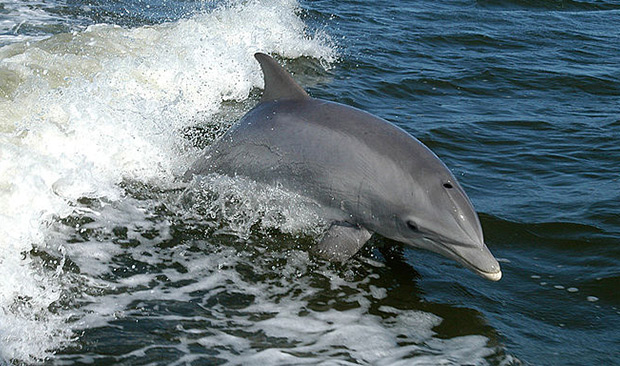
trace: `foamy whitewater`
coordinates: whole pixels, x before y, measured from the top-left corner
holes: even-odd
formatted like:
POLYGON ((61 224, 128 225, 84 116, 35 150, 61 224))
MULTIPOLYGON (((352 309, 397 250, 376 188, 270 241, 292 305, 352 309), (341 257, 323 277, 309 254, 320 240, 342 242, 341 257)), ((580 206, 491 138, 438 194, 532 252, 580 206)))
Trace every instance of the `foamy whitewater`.
MULTIPOLYGON (((57 35, 35 43, 14 43, 0 49, 0 73, 10 76, 14 84, 2 85, 0 105, 0 177, 1 197, 0 257, 1 269, 0 357, 5 360, 14 359, 28 361, 42 358, 73 339, 72 311, 50 311, 50 306, 58 302, 74 283, 64 273, 61 263, 64 257, 63 240, 54 240, 49 232, 53 223, 77 211, 76 202, 82 196, 120 205, 127 197, 119 185, 125 178, 164 187, 175 183, 175 179, 199 153, 182 138, 182 127, 196 124, 196 120, 207 120, 220 109, 222 101, 245 100, 251 89, 262 85, 261 73, 251 54, 258 51, 273 52, 290 59, 305 55, 333 61, 334 51, 323 36, 306 34, 305 24, 295 14, 296 2, 271 1, 232 6, 173 23, 127 30, 113 25, 94 25, 82 32, 57 35), (61 260, 56 268, 45 268, 29 254, 35 248, 57 251, 61 260)), ((103 242, 97 250, 112 256, 103 242)), ((80 268, 88 273, 92 268, 80 268)))
MULTIPOLYGON (((296 1, 275 0, 232 3, 179 21, 129 29, 103 23, 41 39, 6 38, 0 52, 0 76, 9 81, 0 87, 0 361, 32 363, 48 360, 67 363, 106 360, 105 352, 55 357, 60 350, 84 347, 80 340, 98 332, 116 338, 115 328, 131 334, 131 324, 172 330, 176 338, 167 344, 138 331, 125 343, 142 342, 114 361, 130 361, 164 349, 177 355, 177 364, 200 360, 205 354, 193 352, 196 347, 213 350, 210 356, 234 364, 334 364, 365 363, 388 364, 482 364, 493 351, 485 337, 474 335, 443 340, 434 338, 432 329, 442 321, 433 314, 382 306, 370 314, 371 298, 385 298, 385 290, 371 283, 379 263, 357 263, 344 274, 333 270, 329 264, 312 262, 305 250, 324 225, 312 202, 276 189, 223 177, 206 177, 187 186, 179 178, 201 151, 190 132, 198 126, 215 138, 256 102, 250 92, 262 86, 262 73, 252 55, 260 50, 289 60, 307 56, 327 65, 336 61, 336 49, 327 35, 307 27, 299 16, 296 1), (313 281, 321 277, 332 295, 359 306, 321 311, 308 303, 319 291, 313 281), (180 227, 201 234, 199 239, 178 243, 172 233, 180 227), (270 238, 273 229, 291 238, 292 246, 281 248, 270 238), (210 236, 224 237, 216 242, 210 236)), ((2 27, 16 27, 17 19, 2 22, 2 27)))

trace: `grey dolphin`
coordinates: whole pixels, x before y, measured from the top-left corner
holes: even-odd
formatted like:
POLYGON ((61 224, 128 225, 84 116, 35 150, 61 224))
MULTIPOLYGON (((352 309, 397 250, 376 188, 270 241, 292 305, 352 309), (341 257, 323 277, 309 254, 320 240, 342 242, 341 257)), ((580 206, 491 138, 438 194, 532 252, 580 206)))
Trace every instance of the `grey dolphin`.
POLYGON ((380 118, 355 108, 332 102, 311 98, 274 59, 258 52, 255 56, 264 74, 265 88, 261 101, 220 139, 208 147, 204 155, 196 161, 186 175, 217 173, 232 176, 242 176, 261 182, 280 186, 315 200, 324 208, 325 217, 332 224, 315 248, 318 253, 333 260, 343 261, 354 255, 375 232, 383 236, 415 247, 424 248, 453 259, 487 279, 497 281, 503 276, 499 265, 485 244, 479 219, 469 199, 449 169, 424 145, 401 129, 380 118))

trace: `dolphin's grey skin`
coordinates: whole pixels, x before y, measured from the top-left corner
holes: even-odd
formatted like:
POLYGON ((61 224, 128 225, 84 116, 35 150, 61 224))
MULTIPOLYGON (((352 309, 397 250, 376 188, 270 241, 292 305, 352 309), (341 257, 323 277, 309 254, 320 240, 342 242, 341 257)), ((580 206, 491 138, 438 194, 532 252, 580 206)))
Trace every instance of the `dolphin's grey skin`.
POLYGON ((348 106, 312 98, 268 55, 257 53, 255 57, 260 64, 265 78, 265 90, 260 103, 250 111, 220 139, 207 148, 205 155, 196 162, 186 175, 217 173, 233 176, 243 176, 253 180, 280 186, 315 200, 323 206, 325 217, 333 223, 315 249, 329 259, 344 260, 354 255, 375 232, 385 237, 416 247, 425 248, 453 259, 487 279, 497 281, 502 275, 499 265, 484 243, 482 229, 477 215, 464 191, 445 165, 423 144, 399 128, 378 117, 348 106))

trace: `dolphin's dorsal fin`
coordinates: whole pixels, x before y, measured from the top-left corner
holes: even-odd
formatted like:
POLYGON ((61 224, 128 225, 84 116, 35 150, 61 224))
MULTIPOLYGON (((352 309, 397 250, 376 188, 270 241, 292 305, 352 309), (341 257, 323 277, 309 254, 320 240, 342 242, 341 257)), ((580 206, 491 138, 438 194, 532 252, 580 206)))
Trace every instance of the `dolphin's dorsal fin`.
POLYGON ((310 99, 310 97, 293 79, 290 74, 286 71, 271 57, 263 53, 256 53, 255 56, 261 67, 264 77, 264 82, 265 86, 261 102, 267 102, 277 100, 301 100, 310 99))

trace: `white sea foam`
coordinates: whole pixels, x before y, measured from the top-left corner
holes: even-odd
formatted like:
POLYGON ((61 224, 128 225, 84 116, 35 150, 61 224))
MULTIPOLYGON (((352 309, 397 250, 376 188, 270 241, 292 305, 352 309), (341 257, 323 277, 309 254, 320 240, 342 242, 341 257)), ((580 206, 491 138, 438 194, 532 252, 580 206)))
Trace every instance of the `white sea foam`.
MULTIPOLYGON (((220 112, 222 101, 240 101, 247 98, 251 89, 262 85, 261 73, 251 54, 257 51, 277 53, 285 57, 296 58, 305 55, 333 62, 334 52, 323 35, 310 33, 296 13, 297 2, 284 0, 231 3, 211 12, 172 23, 128 29, 110 25, 93 25, 83 31, 57 35, 41 41, 25 43, 17 42, 0 48, 0 277, 0 359, 32 362, 50 356, 53 351, 72 341, 74 335, 67 321, 73 314, 55 307, 78 279, 96 288, 97 273, 106 271, 119 246, 104 240, 86 248, 72 247, 68 255, 61 236, 50 230, 54 223, 78 210, 77 200, 83 197, 95 198, 103 205, 115 206, 116 220, 131 222, 136 216, 128 206, 121 210, 126 194, 119 184, 128 179, 168 188, 198 152, 181 137, 183 128, 220 112), (58 266, 51 268, 29 253, 34 248, 58 255, 58 266), (84 276, 69 275, 63 271, 64 258, 70 255, 71 262, 79 264, 84 276)), ((80 324, 88 324, 95 315, 83 315, 80 324)), ((101 220, 102 212, 94 211, 93 220, 101 220)))
MULTIPOLYGON (((184 270, 179 271, 171 267, 152 275, 130 274, 118 281, 108 282, 101 280, 109 289, 106 295, 85 296, 83 300, 81 326, 86 328, 109 327, 112 321, 119 334, 133 323, 156 321, 160 328, 174 327, 178 343, 157 344, 151 342, 117 358, 117 362, 129 361, 134 356, 142 357, 155 349, 168 348, 180 353, 177 364, 207 362, 215 357, 232 365, 263 364, 276 365, 299 364, 370 364, 387 365, 470 364, 483 365, 494 350, 487 346, 488 338, 475 335, 438 340, 433 329, 443 321, 437 315, 415 310, 406 310, 384 305, 373 311, 376 274, 356 274, 364 271, 362 263, 352 264, 350 272, 335 271, 324 265, 318 266, 310 261, 306 252, 298 250, 274 251, 258 257, 248 250, 203 242, 201 251, 192 252, 187 245, 165 249, 159 248, 150 251, 161 265, 172 259, 178 262, 184 270), (344 309, 313 309, 316 300, 333 293, 341 293, 339 301, 351 304, 344 309), (185 311, 160 311, 182 302, 185 311), (313 282, 321 280, 330 284, 317 287, 313 282), (282 275, 268 277, 272 272, 280 274, 296 273, 292 276, 282 275), (277 263, 274 268, 268 263, 277 263)), ((152 244, 143 243, 127 252, 138 262, 149 259, 142 252, 152 244)), ((106 357, 87 355, 79 356, 85 362, 106 357)), ((79 245, 98 245, 94 242, 79 245)))

